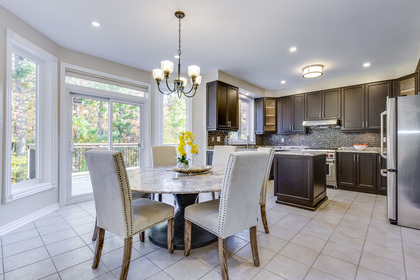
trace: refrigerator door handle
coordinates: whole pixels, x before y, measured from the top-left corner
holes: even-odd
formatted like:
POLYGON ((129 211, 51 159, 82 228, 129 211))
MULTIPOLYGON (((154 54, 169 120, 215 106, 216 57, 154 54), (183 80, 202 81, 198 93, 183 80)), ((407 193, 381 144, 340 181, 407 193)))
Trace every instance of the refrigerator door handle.
POLYGON ((381 157, 385 158, 386 160, 386 154, 384 152, 384 116, 388 115, 387 114, 387 111, 385 111, 380 114, 380 144, 381 149, 380 153, 381 157))

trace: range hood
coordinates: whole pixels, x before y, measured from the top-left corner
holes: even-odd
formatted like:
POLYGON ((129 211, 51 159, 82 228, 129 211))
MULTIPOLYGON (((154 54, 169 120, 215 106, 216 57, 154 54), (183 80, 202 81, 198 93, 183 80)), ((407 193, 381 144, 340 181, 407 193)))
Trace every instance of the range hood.
POLYGON ((330 119, 326 120, 322 120, 308 121, 303 121, 302 125, 305 127, 333 127, 340 126, 340 120, 338 119, 330 119))

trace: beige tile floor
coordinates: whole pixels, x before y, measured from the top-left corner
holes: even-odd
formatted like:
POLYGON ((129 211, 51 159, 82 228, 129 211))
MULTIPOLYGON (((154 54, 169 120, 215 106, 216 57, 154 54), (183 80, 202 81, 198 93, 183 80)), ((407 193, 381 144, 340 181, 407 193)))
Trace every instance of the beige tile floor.
MULTIPOLYGON (((313 212, 276 204, 273 194, 273 181, 269 185, 269 196, 267 200, 267 213, 270 230, 270 234, 263 233, 262 224, 258 225, 258 244, 261 267, 253 267, 248 231, 229 237, 227 243, 229 275, 233 279, 254 279, 258 280, 281 279, 420 279, 420 231, 388 224, 386 217, 386 197, 332 189, 328 189, 328 201, 317 211, 313 212)), ((123 239, 107 233, 100 265, 95 271, 91 269, 94 247, 91 239, 94 223, 95 211, 93 201, 64 207, 1 237, 0 264, 0 279, 6 280, 13 279, 118 279, 122 258, 123 239)), ((159 248, 149 242, 140 243, 137 235, 133 245, 132 258, 128 279, 209 279, 221 279, 216 243, 193 251, 189 257, 184 257, 182 251, 175 251, 173 255, 168 254, 166 249, 159 248)), ((166 202, 173 203, 172 196, 166 196, 166 202)), ((206 195, 200 198, 205 200, 210 196, 206 195)))

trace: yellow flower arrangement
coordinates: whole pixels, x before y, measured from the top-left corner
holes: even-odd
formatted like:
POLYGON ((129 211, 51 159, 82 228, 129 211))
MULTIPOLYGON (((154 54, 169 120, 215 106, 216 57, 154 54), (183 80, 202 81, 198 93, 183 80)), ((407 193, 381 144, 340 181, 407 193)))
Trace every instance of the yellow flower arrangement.
POLYGON ((180 156, 177 158, 179 163, 180 162, 185 163, 187 166, 189 162, 187 158, 187 154, 185 150, 185 145, 187 144, 192 147, 191 148, 191 154, 198 154, 199 150, 198 151, 198 146, 197 144, 193 144, 193 139, 194 141, 195 137, 190 131, 185 131, 187 132, 181 132, 180 136, 179 137, 179 141, 178 152, 180 156))

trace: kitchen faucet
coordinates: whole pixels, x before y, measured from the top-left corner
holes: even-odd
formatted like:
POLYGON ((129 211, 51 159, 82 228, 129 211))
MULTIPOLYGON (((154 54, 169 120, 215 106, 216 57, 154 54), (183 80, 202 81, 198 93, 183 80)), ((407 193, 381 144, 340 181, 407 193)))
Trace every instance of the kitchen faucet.
POLYGON ((229 136, 228 135, 224 137, 226 138, 224 139, 225 141, 225 145, 229 145, 229 136))

